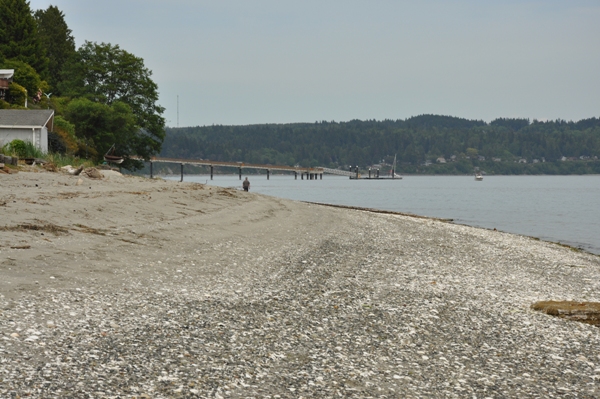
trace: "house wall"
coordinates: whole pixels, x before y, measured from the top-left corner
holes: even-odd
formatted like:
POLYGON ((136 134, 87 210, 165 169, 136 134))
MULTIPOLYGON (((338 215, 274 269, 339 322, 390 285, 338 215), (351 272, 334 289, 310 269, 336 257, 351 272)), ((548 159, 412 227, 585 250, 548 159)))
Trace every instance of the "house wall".
POLYGON ((0 128, 0 146, 3 146, 9 143, 13 140, 18 139, 32 143, 44 153, 48 153, 48 133, 47 128, 36 128, 35 129, 29 128, 0 128))

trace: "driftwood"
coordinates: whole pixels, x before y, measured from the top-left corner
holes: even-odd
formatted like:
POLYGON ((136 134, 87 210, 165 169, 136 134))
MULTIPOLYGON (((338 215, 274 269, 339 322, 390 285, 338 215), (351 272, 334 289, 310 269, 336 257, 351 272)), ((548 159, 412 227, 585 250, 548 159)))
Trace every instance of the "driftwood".
POLYGON ((0 163, 3 163, 7 165, 14 165, 14 166, 18 165, 18 157, 7 156, 2 154, 0 154, 0 163))
POLYGON ((87 168, 81 173, 86 176, 93 179, 101 179, 104 177, 103 176, 96 168, 90 167, 91 168, 87 168))
POLYGON ((598 302, 557 301, 541 301, 531 305, 532 310, 540 311, 553 316, 570 320, 577 321, 593 325, 600 326, 600 303, 598 302))
POLYGON ((74 168, 74 167, 70 165, 66 165, 66 166, 60 168, 60 170, 65 172, 69 174, 77 176, 78 175, 84 170, 84 166, 82 165, 78 168, 74 168))

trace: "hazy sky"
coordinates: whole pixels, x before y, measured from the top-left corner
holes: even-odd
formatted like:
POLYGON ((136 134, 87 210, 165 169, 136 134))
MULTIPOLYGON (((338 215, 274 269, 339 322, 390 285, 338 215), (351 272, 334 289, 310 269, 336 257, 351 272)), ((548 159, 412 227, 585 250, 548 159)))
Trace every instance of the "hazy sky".
POLYGON ((63 11, 79 47, 85 40, 116 44, 144 60, 158 86, 168 126, 177 126, 177 99, 179 95, 179 126, 329 121, 401 119, 421 114, 442 114, 489 121, 499 117, 519 117, 575 120, 600 116, 600 2, 596 0, 466 0, 462 1, 344 0, 214 0, 30 0, 32 10, 54 5, 63 11))

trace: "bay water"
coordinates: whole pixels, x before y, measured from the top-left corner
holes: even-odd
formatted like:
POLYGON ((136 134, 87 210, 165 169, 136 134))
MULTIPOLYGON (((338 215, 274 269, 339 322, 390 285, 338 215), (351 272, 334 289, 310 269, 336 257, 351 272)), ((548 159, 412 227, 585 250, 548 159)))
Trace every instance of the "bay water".
MULTIPOLYGON (((372 208, 440 218, 451 219, 456 223, 530 236, 574 246, 600 255, 600 175, 568 176, 485 176, 483 181, 475 181, 474 176, 405 176, 401 179, 367 179, 351 180, 347 177, 324 175, 322 180, 295 180, 293 175, 271 175, 269 180, 263 175, 246 175, 251 183, 250 191, 287 199, 372 208)), ((184 175, 184 181, 241 189, 241 182, 238 175, 215 175, 213 180, 204 175, 184 175)), ((179 180, 177 175, 168 178, 179 180)))

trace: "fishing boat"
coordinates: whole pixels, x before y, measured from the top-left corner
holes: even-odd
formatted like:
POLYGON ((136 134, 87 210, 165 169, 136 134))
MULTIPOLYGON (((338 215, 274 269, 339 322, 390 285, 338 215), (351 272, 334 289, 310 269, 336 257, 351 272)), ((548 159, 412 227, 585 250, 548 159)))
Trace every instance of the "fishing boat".
POLYGON ((480 172, 476 172, 475 176, 475 180, 478 181, 482 181, 483 179, 483 177, 481 173, 480 172))

